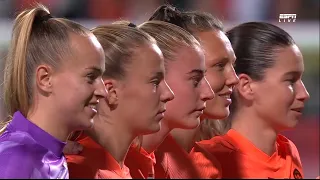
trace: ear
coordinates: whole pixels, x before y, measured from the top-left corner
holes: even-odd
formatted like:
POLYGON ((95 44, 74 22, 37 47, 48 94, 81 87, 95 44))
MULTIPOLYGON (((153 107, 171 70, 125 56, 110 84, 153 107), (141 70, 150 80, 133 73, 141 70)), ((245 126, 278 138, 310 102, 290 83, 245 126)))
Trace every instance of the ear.
POLYGON ((105 87, 108 93, 106 99, 107 97, 107 100, 110 106, 111 105, 117 105, 118 103, 118 82, 116 80, 110 79, 105 79, 104 82, 105 87))
POLYGON ((246 74, 241 74, 237 76, 239 77, 239 82, 236 86, 238 93, 243 97, 248 100, 252 100, 254 97, 254 88, 253 90, 254 83, 252 79, 246 74))
POLYGON ((52 93, 52 77, 53 71, 51 67, 46 65, 41 65, 39 66, 38 66, 35 73, 36 79, 36 84, 38 89, 42 92, 47 94, 52 93))

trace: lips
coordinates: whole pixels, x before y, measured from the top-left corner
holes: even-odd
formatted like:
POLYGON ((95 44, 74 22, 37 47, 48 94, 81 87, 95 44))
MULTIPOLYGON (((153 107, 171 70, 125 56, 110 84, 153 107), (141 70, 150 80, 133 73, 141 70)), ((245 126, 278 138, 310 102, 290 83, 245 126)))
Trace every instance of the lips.
POLYGON ((298 108, 293 108, 290 110, 295 111, 301 113, 303 112, 304 107, 296 107, 298 108))
POLYGON ((232 95, 228 94, 230 95, 226 94, 224 95, 218 95, 221 97, 228 99, 230 99, 230 96, 232 95))
POLYGON ((90 103, 86 106, 89 107, 93 112, 97 113, 97 106, 99 101, 94 101, 92 102, 88 102, 90 103))
POLYGON ((196 111, 203 111, 206 107, 204 105, 203 107, 197 108, 196 111))
POLYGON ((164 108, 162 109, 160 109, 157 114, 161 114, 165 112, 167 110, 164 108))
POLYGON ((232 90, 227 90, 229 91, 223 92, 218 94, 219 96, 227 99, 230 99, 231 93, 232 95, 232 90))
POLYGON ((97 104, 90 104, 87 106, 93 110, 93 111, 97 112, 97 104))

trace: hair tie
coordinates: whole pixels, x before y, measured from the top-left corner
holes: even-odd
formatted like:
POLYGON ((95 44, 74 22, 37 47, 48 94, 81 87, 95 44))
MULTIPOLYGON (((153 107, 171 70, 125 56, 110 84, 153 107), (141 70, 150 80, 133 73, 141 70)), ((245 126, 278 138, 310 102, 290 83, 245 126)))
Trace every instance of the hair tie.
POLYGON ((136 24, 130 23, 127 25, 130 27, 136 28, 138 26, 134 25, 136 24))
POLYGON ((48 15, 42 16, 40 17, 40 21, 47 21, 51 18, 52 18, 54 17, 50 14, 46 14, 48 15))
POLYGON ((34 24, 42 24, 42 23, 47 21, 51 18, 52 18, 54 17, 50 14, 47 14, 43 16, 36 16, 34 20, 34 24))

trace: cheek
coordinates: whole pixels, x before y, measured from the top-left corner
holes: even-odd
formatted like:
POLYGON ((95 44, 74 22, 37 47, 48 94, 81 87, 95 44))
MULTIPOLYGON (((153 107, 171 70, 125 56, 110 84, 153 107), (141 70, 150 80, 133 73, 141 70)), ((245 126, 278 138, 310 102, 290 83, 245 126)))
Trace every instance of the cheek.
POLYGON ((214 92, 217 93, 223 89, 225 85, 225 78, 222 73, 214 72, 209 72, 211 73, 207 73, 206 75, 207 81, 208 79, 209 84, 214 92))
MULTIPOLYGON (((277 88, 276 90, 272 85, 268 84, 260 84, 253 90, 254 92, 254 99, 253 103, 257 105, 258 111, 267 112, 271 109, 274 109, 276 96, 279 95, 275 92, 277 92, 277 88)), ((272 112, 275 110, 271 111, 272 112)))
POLYGON ((60 95, 68 98, 72 93, 75 93, 81 91, 79 79, 78 81, 77 78, 73 77, 75 76, 71 74, 61 74, 63 75, 59 76, 56 78, 53 86, 56 91, 57 95, 58 95, 59 92, 59 96, 60 95))
POLYGON ((154 109, 158 107, 159 106, 160 98, 159 93, 155 88, 155 87, 150 84, 136 84, 133 86, 126 86, 121 96, 122 96, 123 102, 122 101, 122 106, 128 110, 134 112, 136 112, 136 114, 140 114, 142 112, 149 113, 147 112, 151 110, 149 109, 154 109))
POLYGON ((191 81, 187 80, 183 80, 175 83, 171 83, 172 85, 169 84, 169 85, 171 89, 174 93, 175 94, 175 98, 171 101, 177 104, 190 104, 194 103, 195 105, 197 98, 197 90, 193 85, 191 81))
MULTIPOLYGON (((153 112, 156 108, 157 111, 159 107, 161 102, 160 99, 160 92, 158 88, 157 87, 150 84, 149 85, 140 91, 142 91, 141 95, 142 101, 140 103, 142 108, 143 107, 148 108, 153 111, 152 112, 153 114, 155 112, 153 112)), ((137 102, 139 102, 139 99, 137 99, 137 102)))
POLYGON ((90 84, 86 82, 81 80, 81 78, 70 75, 69 75, 65 77, 61 76, 61 77, 57 79, 56 83, 54 85, 54 93, 55 99, 59 100, 60 108, 65 109, 76 109, 81 108, 85 106, 85 104, 89 102, 93 96, 94 91, 90 84))
MULTIPOLYGON (((272 94, 270 93, 271 98, 273 96, 275 106, 277 104, 282 104, 287 107, 291 106, 292 102, 293 104, 295 94, 293 87, 285 83, 280 83, 275 86, 272 87, 274 87, 272 92, 273 92, 272 94)), ((268 90, 271 92, 271 89, 268 90)))
POLYGON ((166 106, 168 114, 186 114, 193 110, 196 105, 197 101, 195 89, 192 87, 191 83, 188 85, 187 86, 188 81, 183 82, 185 83, 177 83, 172 85, 169 85, 174 93, 175 94, 175 98, 171 101, 167 102, 166 106))
POLYGON ((295 99, 295 95, 296 95, 294 87, 293 88, 290 84, 289 86, 285 86, 283 91, 285 92, 283 93, 285 98, 286 98, 286 101, 290 107, 292 105, 295 99))
POLYGON ((278 83, 273 85, 264 86, 260 88, 259 98, 259 102, 266 111, 271 113, 274 112, 278 112, 275 114, 279 114, 282 112, 287 111, 293 102, 294 100, 294 93, 292 89, 287 85, 282 83, 278 83))

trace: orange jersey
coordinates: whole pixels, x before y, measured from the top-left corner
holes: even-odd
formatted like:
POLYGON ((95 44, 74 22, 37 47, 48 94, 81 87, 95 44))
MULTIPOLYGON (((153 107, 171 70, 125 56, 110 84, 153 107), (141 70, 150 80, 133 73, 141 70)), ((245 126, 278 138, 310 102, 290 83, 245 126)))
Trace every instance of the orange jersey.
POLYGON ((182 179, 199 178, 209 177, 212 178, 220 178, 220 173, 219 175, 220 170, 219 165, 213 164, 218 162, 214 159, 211 154, 196 144, 194 146, 189 154, 175 141, 170 134, 159 147, 155 152, 157 162, 155 166, 155 178, 168 178, 177 179, 184 178, 182 179), (197 163, 203 165, 200 169, 198 165, 194 164, 197 163))
POLYGON ((190 153, 189 152, 189 157, 191 158, 193 163, 194 163, 197 170, 199 174, 199 178, 206 179, 220 179, 222 176, 221 171, 221 167, 219 162, 213 155, 203 148, 196 143, 195 144, 190 153))
POLYGON ((89 178, 94 179, 92 178, 99 179, 131 179, 129 170, 125 165, 122 170, 118 163, 103 147, 98 144, 88 136, 83 133, 76 141, 83 146, 83 150, 80 154, 76 155, 66 155, 70 177, 71 178, 89 178))
POLYGON ((198 144, 216 157, 220 163, 222 170, 222 178, 267 178, 271 179, 276 178, 293 178, 298 179, 303 178, 303 172, 299 154, 297 148, 292 142, 282 135, 278 135, 276 142, 276 152, 271 156, 269 156, 256 147, 248 140, 239 133, 232 129, 227 132, 227 135, 213 137, 213 139, 202 141, 198 144))
POLYGON ((140 152, 138 148, 139 147, 131 146, 126 157, 125 164, 130 170, 130 173, 132 178, 146 179, 154 179, 154 167, 156 163, 156 161, 154 153, 148 153, 142 148, 140 148, 140 152))

